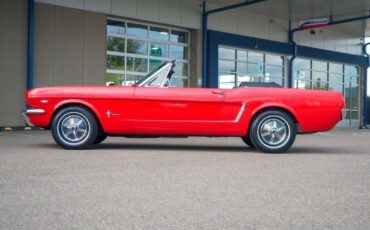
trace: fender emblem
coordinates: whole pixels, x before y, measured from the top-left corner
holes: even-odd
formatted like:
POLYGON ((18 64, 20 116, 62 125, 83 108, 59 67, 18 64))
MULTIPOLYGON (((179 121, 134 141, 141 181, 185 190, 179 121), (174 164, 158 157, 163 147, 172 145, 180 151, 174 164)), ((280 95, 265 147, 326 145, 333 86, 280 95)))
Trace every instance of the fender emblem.
POLYGON ((107 110, 106 115, 108 119, 112 116, 120 116, 120 114, 115 114, 110 111, 111 110, 107 110))

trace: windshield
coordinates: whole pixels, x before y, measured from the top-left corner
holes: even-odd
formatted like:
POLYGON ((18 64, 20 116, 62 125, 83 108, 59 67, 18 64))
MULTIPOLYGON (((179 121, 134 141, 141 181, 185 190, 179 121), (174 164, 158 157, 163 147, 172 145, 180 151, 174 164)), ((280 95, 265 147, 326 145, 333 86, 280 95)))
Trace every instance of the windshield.
POLYGON ((147 77, 148 78, 161 68, 167 64, 165 61, 164 63, 163 63, 155 69, 150 72, 142 78, 135 83, 136 86, 139 85, 145 81, 146 81, 147 77))

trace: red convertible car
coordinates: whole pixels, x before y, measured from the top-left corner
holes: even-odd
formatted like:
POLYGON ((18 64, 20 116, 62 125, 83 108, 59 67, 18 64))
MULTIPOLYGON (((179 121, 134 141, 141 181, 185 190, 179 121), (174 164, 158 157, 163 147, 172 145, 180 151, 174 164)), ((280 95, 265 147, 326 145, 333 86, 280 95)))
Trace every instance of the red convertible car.
POLYGON ((280 153, 289 149, 295 140, 296 133, 311 133, 330 130, 342 119, 345 106, 342 94, 336 92, 275 88, 252 88, 242 87, 231 89, 203 88, 177 88, 169 87, 170 79, 173 73, 174 62, 166 62, 134 85, 127 87, 89 87, 85 86, 77 87, 54 87, 38 88, 26 91, 25 95, 28 108, 25 112, 27 120, 34 125, 47 129, 51 129, 53 137, 60 146, 67 149, 82 149, 101 142, 108 136, 144 137, 177 136, 221 136, 240 137, 249 146, 268 153, 280 153))

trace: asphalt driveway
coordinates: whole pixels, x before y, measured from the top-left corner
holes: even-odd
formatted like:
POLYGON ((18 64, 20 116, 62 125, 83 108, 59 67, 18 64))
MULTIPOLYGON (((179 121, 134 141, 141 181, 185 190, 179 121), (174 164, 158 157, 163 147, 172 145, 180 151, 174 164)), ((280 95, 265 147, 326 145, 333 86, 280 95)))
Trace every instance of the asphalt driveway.
POLYGON ((199 137, 182 139, 176 138, 142 139, 112 138, 90 150, 78 151, 61 150, 54 142, 49 132, 45 131, 17 132, 0 132, 0 229, 347 229, 369 229, 370 223, 370 131, 340 129, 331 132, 299 136, 291 150, 285 154, 274 155, 261 153, 247 147, 237 138, 207 138, 199 137))

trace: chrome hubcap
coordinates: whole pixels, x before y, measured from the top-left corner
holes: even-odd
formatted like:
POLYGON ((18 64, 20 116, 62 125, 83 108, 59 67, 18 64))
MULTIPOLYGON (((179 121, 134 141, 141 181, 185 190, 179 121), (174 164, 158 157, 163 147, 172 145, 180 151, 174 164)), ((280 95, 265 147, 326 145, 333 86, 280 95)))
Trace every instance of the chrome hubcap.
POLYGON ((87 136, 89 127, 87 121, 82 117, 78 115, 69 115, 62 119, 60 127, 60 132, 63 138, 64 139, 69 142, 73 142, 74 143, 79 142, 85 138, 87 136))
POLYGON ((288 122, 281 118, 282 117, 274 116, 273 116, 265 118, 260 124, 259 129, 259 137, 263 144, 269 147, 278 148, 282 146, 288 141, 290 133, 288 122))

